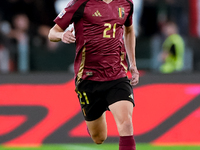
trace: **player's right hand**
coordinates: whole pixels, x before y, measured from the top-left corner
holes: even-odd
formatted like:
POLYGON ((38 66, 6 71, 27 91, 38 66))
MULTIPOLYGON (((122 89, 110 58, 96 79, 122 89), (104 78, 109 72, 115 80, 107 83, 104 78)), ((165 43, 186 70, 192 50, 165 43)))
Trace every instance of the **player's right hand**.
POLYGON ((65 33, 64 31, 61 38, 62 42, 69 44, 71 43, 75 43, 76 39, 73 33, 74 28, 70 29, 72 30, 67 30, 65 33))

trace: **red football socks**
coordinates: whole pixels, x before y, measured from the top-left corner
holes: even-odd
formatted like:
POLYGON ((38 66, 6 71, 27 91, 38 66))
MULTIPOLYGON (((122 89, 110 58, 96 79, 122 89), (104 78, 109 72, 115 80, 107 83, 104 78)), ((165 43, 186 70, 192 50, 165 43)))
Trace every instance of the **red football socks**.
POLYGON ((136 150, 135 139, 134 141, 134 136, 133 135, 131 136, 120 136, 119 145, 119 150, 136 150))

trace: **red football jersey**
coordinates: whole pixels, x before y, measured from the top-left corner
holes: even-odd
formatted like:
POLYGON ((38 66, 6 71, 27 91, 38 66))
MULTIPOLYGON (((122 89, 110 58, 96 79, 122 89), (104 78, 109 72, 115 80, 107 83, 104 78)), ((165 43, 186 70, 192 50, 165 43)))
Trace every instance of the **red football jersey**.
POLYGON ((74 23, 76 40, 76 54, 74 66, 75 72, 76 77, 88 80, 101 81, 108 81, 117 79, 126 76, 127 68, 126 56, 126 52, 124 47, 123 36, 123 25, 128 26, 132 25, 133 3, 129 0, 113 0, 108 4, 101 0, 73 0, 68 5, 57 17, 54 21, 59 26, 64 30, 70 25, 68 24, 74 23))

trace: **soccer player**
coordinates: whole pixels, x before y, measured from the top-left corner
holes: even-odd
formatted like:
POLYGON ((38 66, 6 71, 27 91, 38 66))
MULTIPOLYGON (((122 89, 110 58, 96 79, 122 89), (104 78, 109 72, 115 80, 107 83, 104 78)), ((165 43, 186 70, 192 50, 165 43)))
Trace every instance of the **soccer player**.
POLYGON ((91 137, 96 144, 102 144, 107 137, 107 126, 105 112, 106 110, 110 110, 114 117, 118 130, 120 138, 119 143, 119 150, 135 150, 135 142, 133 134, 132 113, 135 105, 134 102, 132 86, 136 85, 139 80, 139 74, 136 66, 135 55, 135 38, 134 29, 132 24, 133 4, 131 0, 74 0, 56 17, 54 27, 52 27, 49 33, 49 40, 55 42, 61 41, 65 43, 72 43, 76 41, 76 55, 74 65, 76 89, 82 109, 82 112, 84 117, 91 137), (126 54, 128 54, 129 62, 129 69, 132 75, 131 79, 129 80, 126 75, 128 68, 126 60, 126 54), (74 23, 75 33, 75 37, 72 33, 73 30, 69 31, 65 31, 70 23, 74 23))

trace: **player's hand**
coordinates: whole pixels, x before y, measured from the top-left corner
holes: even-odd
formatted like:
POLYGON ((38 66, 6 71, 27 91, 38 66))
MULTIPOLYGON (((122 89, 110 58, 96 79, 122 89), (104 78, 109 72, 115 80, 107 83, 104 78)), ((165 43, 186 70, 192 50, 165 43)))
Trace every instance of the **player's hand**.
POLYGON ((130 66, 129 68, 129 72, 130 71, 132 76, 130 80, 130 84, 133 86, 137 85, 139 81, 139 73, 136 66, 130 66))
POLYGON ((68 44, 72 43, 75 43, 76 39, 73 33, 72 33, 74 29, 73 27, 71 30, 67 30, 66 32, 63 32, 61 40, 63 40, 61 41, 68 44))

